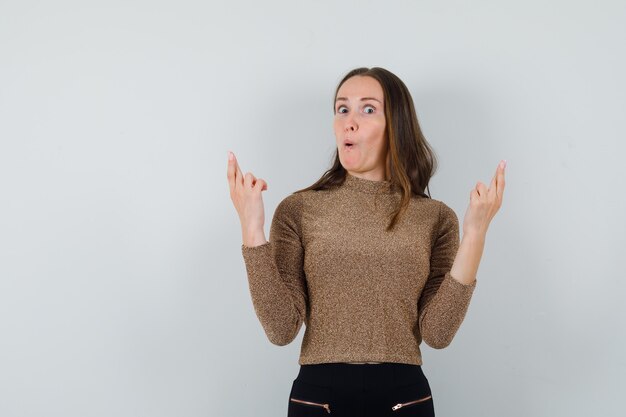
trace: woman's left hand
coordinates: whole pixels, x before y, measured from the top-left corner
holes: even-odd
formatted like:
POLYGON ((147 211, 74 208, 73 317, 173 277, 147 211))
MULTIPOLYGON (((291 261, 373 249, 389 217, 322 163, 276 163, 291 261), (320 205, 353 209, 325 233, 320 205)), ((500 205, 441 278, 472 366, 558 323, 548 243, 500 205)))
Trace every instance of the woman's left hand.
POLYGON ((490 223, 502 204, 503 194, 505 185, 504 172, 506 164, 506 160, 502 160, 498 166, 495 173, 488 190, 485 184, 479 181, 476 186, 470 193, 470 202, 464 217, 463 226, 463 234, 477 236, 484 238, 490 223))

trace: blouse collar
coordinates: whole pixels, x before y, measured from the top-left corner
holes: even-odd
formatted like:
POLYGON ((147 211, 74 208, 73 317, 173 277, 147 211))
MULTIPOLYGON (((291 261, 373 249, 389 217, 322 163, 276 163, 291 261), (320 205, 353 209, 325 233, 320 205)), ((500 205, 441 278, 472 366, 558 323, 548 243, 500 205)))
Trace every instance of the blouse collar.
POLYGON ((392 184, 391 180, 380 180, 380 181, 361 178, 353 175, 346 171, 345 182, 344 180, 343 186, 347 188, 362 192, 373 194, 392 194, 392 184))

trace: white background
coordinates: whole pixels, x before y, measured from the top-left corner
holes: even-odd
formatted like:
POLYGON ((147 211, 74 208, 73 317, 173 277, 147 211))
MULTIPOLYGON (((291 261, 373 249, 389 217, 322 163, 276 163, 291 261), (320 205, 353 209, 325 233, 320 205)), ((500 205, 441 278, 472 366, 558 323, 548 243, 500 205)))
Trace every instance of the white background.
POLYGON ((478 275, 479 282, 463 324, 449 348, 436 351, 423 343, 424 369, 434 393, 437 416, 623 416, 625 374, 624 177, 626 94, 625 3, 621 1, 278 1, 213 2, 201 1, 0 1, 0 414, 4 416, 286 416, 290 386, 297 373, 302 332, 286 347, 269 343, 253 311, 241 249, 241 228, 226 183, 227 150, 235 151, 243 170, 265 179, 266 237, 276 204, 291 192, 314 183, 330 165, 333 150, 332 101, 335 87, 347 70, 361 66, 381 66, 397 74, 411 90, 423 131, 439 157, 439 169, 431 182, 431 195, 453 207, 462 221, 475 182, 489 183, 500 159, 508 159, 504 204, 491 225, 478 275))

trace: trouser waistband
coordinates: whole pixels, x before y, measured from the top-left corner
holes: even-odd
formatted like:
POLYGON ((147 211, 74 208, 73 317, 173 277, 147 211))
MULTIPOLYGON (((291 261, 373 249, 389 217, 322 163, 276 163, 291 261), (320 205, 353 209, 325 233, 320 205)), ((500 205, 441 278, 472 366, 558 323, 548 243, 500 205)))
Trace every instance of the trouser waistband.
POLYGON ((383 362, 378 364, 364 364, 330 363, 301 365, 297 378, 311 384, 335 388, 368 389, 384 388, 392 386, 399 386, 411 384, 426 379, 420 365, 400 363, 383 362))

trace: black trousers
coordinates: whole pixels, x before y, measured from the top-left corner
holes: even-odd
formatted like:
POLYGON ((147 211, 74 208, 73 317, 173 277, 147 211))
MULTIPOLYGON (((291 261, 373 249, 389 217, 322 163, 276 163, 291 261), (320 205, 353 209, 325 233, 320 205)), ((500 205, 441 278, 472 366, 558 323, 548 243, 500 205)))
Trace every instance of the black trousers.
POLYGON ((330 363, 301 365, 299 372, 292 385, 289 397, 288 417, 322 416, 340 417, 435 416, 432 395, 428 381, 419 365, 396 363, 364 364, 330 363))

